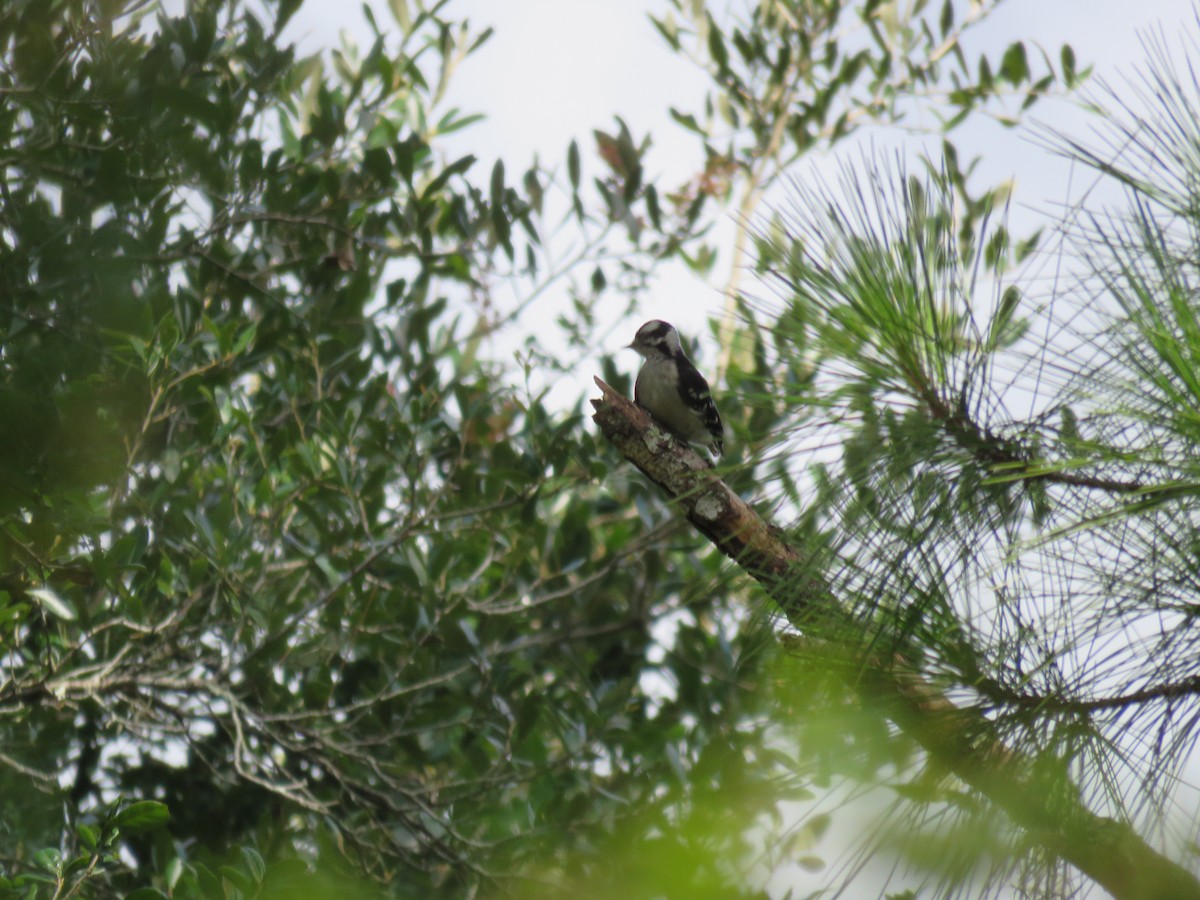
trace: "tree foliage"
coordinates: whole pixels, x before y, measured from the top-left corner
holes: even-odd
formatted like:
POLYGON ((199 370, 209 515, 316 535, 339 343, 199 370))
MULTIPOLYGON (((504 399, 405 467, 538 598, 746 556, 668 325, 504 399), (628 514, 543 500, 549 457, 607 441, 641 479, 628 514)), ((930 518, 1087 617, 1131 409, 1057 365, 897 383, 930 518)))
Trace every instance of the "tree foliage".
MULTIPOLYGON (((481 154, 447 158, 443 139, 475 118, 444 106, 447 82, 488 35, 453 19, 453 5, 394 1, 386 25, 364 6, 372 42, 303 58, 281 36, 301 3, 192 2, 176 17, 138 0, 15 0, 0 9, 0 342, 0 895, 229 897, 621 894, 761 895, 766 876, 826 826, 818 815, 782 842, 787 806, 849 771, 871 778, 885 763, 908 775, 918 748, 893 734, 884 714, 817 702, 848 696, 775 636, 761 599, 591 430, 578 405, 549 409, 536 371, 565 371, 596 340, 597 310, 633 308, 664 261, 677 258, 704 272, 717 256, 701 237, 731 198, 748 221, 775 180, 812 148, 839 142, 865 123, 902 124, 920 107, 947 131, 977 112, 1014 116, 1054 87, 1081 77, 1068 47, 1053 59, 1017 42, 995 60, 968 61, 959 41, 995 4, 760 3, 731 23, 697 3, 654 18, 668 46, 697 60, 714 78, 702 111, 674 113, 705 149, 706 166, 685 186, 657 185, 643 166, 650 137, 598 122, 594 152, 573 141, 559 163, 514 174, 481 154), (488 336, 523 327, 530 308, 563 280, 574 287, 554 325, 571 350, 556 356, 552 339, 508 362, 494 358, 488 336), (492 296, 498 281, 525 286, 509 308, 492 296)), ((820 472, 813 501, 795 464, 771 452, 730 476, 748 487, 757 477, 806 510, 796 530, 823 565, 841 564, 839 590, 874 600, 853 616, 950 681, 1028 712, 1035 687, 1071 704, 1060 683, 977 677, 1030 652, 1021 617, 1004 649, 981 645, 955 599, 966 577, 931 549, 937 571, 902 564, 934 539, 1063 526, 1060 492, 1133 477, 1110 410, 1075 413, 1074 438, 978 420, 963 381, 1021 342, 1024 310, 1003 298, 985 335, 959 305, 962 258, 981 252, 998 265, 1021 258, 1015 240, 986 241, 982 223, 998 196, 976 191, 951 142, 936 185, 905 182, 885 241, 844 208, 828 246, 793 222, 758 244, 762 269, 780 274, 797 303, 726 335, 728 385, 750 397, 787 397, 731 417, 749 452, 792 434, 794 406, 838 378, 820 411, 845 413, 844 493, 820 472), (931 275, 924 293, 904 288, 914 273, 931 275)), ((1069 770, 1059 735, 1101 742, 1065 706, 1040 733, 1069 770)), ((1164 396, 1187 359, 1158 352, 1164 396)), ((1074 519, 1064 533, 1092 533, 1106 518, 1074 519)), ((1146 330, 1164 327, 1143 303, 1146 330)), ((608 359, 605 378, 628 386, 608 359)))

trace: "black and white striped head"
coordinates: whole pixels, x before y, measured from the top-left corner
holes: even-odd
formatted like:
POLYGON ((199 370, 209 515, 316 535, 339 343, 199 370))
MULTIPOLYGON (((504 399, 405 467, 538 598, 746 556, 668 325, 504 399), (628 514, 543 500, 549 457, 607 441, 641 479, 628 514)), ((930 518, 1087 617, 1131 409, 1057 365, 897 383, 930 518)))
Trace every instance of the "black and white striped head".
POLYGON ((628 346, 647 359, 659 356, 674 357, 682 353, 681 343, 676 329, 671 324, 661 320, 650 320, 639 328, 632 343, 628 346))

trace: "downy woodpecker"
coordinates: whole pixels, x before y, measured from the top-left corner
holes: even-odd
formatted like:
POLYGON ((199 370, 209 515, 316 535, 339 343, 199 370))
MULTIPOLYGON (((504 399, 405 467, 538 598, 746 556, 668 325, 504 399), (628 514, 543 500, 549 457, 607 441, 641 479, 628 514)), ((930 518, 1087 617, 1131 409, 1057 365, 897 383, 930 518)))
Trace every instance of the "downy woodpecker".
POLYGON ((678 333, 672 325, 660 320, 651 320, 640 327, 629 347, 646 359, 635 382, 635 401, 672 434, 686 442, 707 446, 715 456, 720 457, 723 452, 724 429, 707 382, 686 356, 682 348, 678 333))

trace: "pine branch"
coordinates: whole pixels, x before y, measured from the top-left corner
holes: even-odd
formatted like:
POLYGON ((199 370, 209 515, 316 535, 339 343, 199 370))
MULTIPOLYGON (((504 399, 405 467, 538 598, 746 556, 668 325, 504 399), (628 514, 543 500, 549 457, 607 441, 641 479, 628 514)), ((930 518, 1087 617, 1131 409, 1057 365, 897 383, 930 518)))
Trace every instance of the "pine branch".
POLYGON ((789 621, 832 656, 852 662, 843 668, 845 680, 864 704, 875 706, 940 763, 1004 811, 1047 851, 1069 862, 1120 900, 1177 900, 1200 897, 1200 882, 1189 872, 1153 849, 1128 825, 1093 813, 1081 802, 1079 789, 1070 783, 1049 791, 1032 758, 1006 745, 982 711, 957 706, 899 654, 888 659, 847 640, 839 647, 836 635, 853 633, 826 625, 850 623, 845 608, 802 552, 789 544, 781 530, 760 518, 697 453, 679 444, 653 424, 645 412, 596 377, 604 397, 593 400, 594 419, 609 442, 676 502, 693 526, 739 566, 759 582, 789 621))
POLYGON ((982 464, 1012 480, 1037 481, 1098 490, 1116 494, 1136 494, 1146 491, 1147 485, 1137 480, 1122 480, 1065 471, 1057 467, 1055 463, 1030 458, 1012 442, 1000 438, 961 411, 953 411, 930 384, 918 392, 929 415, 942 426, 955 442, 982 464))
POLYGON ((1192 676, 1181 680, 1150 685, 1144 688, 1126 693, 1089 699, 1074 699, 1037 693, 1013 691, 993 681, 975 685, 976 689, 995 702, 1024 708, 1046 713, 1066 713, 1083 715, 1106 710, 1120 710, 1162 700, 1168 701, 1186 697, 1200 696, 1200 676, 1192 676))

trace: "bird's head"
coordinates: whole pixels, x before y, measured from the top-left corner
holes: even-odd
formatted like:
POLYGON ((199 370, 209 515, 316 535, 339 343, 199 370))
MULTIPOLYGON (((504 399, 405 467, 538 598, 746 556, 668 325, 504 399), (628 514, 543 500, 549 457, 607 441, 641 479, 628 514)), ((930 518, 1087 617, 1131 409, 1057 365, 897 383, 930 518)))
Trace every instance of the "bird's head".
POLYGON ((672 356, 682 351, 677 330, 671 324, 661 320, 651 320, 642 325, 638 330, 633 341, 628 347, 646 358, 659 355, 672 356))

